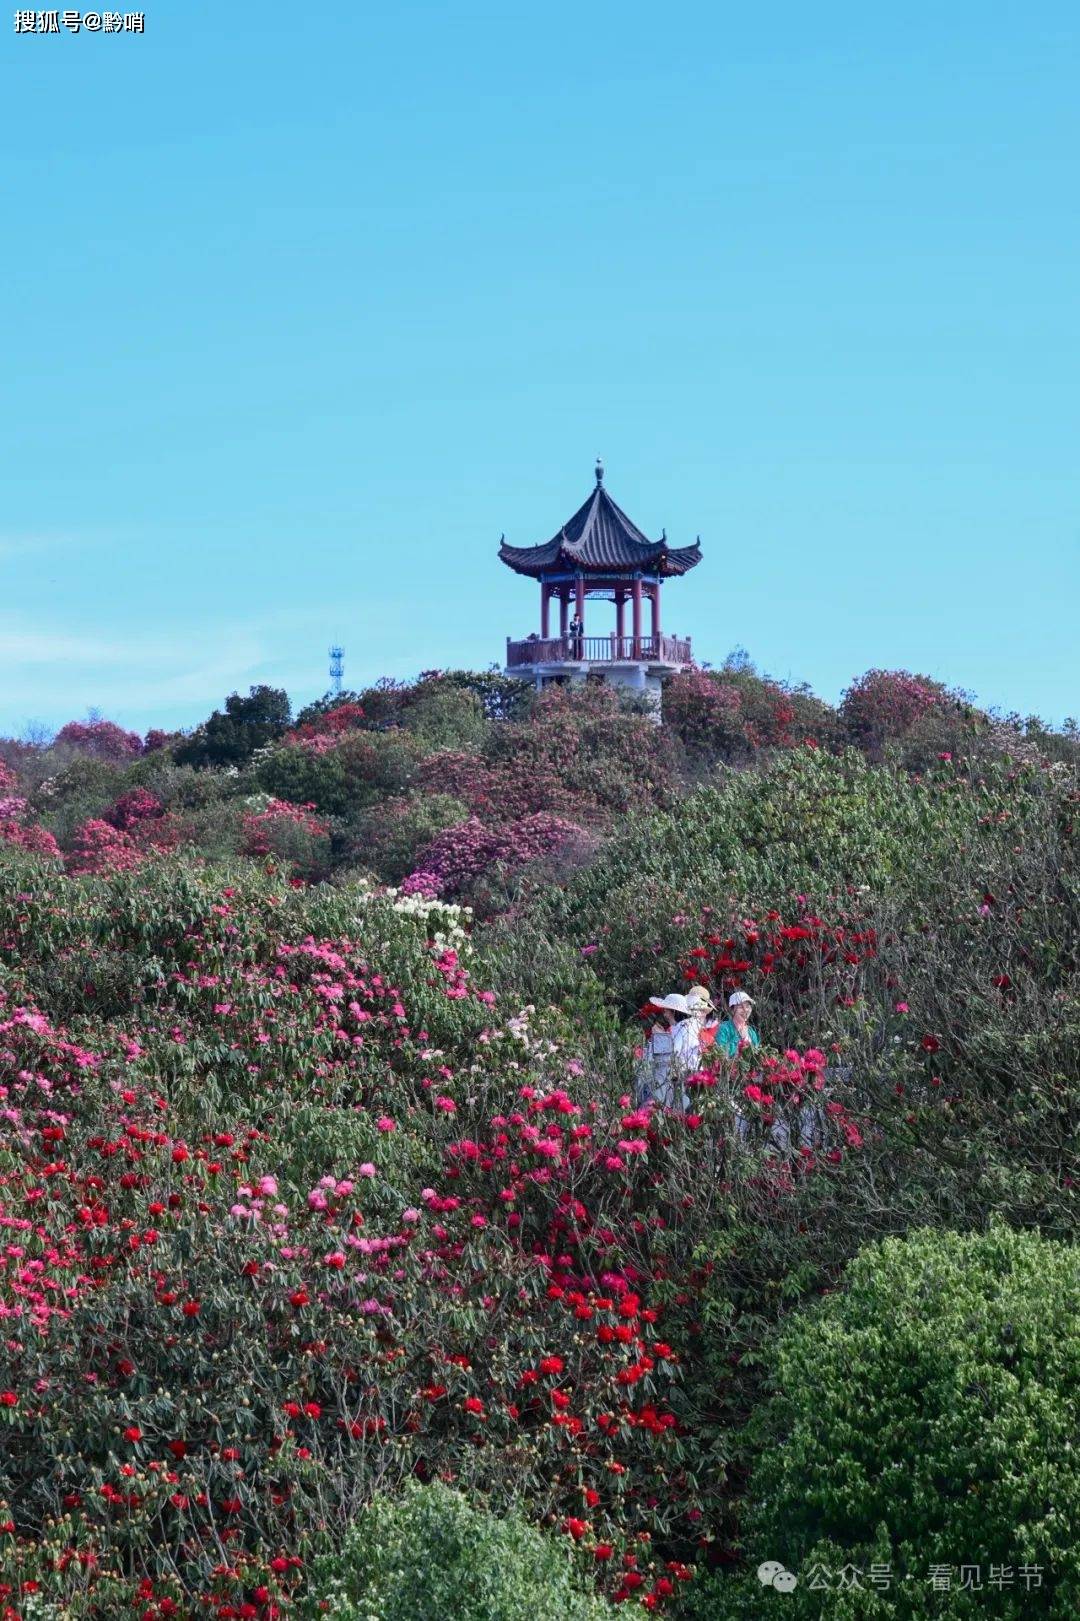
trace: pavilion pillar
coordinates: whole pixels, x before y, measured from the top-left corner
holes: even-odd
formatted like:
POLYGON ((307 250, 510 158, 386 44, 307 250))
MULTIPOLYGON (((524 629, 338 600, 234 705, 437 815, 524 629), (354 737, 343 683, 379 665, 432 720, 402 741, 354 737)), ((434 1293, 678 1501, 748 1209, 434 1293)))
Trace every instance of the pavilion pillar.
POLYGON ((568 632, 569 608, 569 590, 564 586, 559 589, 560 638, 565 642, 568 632))
POLYGON ((641 658, 642 606, 642 581, 636 577, 633 582, 632 591, 632 611, 633 657, 636 661, 641 658))
POLYGON ((652 636, 656 645, 654 651, 656 656, 659 657, 659 642, 661 634, 660 582, 659 581, 652 587, 652 636))
POLYGON ((576 581, 576 611, 579 621, 584 622, 585 592, 585 587, 583 575, 578 574, 576 581))
POLYGON ((622 654, 622 645, 625 634, 625 593, 621 590, 616 590, 615 594, 616 616, 616 638, 619 658, 622 654))
POLYGON ((545 640, 549 638, 549 619, 550 587, 548 583, 541 581, 541 625, 540 630, 541 638, 545 640))

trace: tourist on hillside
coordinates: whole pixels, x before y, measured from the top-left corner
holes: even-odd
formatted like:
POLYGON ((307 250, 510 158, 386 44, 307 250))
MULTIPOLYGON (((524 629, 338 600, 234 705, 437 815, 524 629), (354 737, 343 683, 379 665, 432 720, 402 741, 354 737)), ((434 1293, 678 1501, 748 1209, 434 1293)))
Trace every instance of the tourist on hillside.
POLYGON ((733 1058, 746 1046, 758 1047, 760 1043, 758 1032, 750 1023, 750 1016, 753 1000, 746 991, 740 989, 733 992, 728 998, 729 1018, 719 1025, 716 1035, 716 1046, 726 1057, 733 1058))
POLYGON ((636 1095, 638 1104, 653 1101, 665 1107, 673 1107, 673 1088, 671 1077, 674 1049, 673 1031, 677 1018, 686 1016, 685 998, 677 993, 666 996, 649 998, 647 1007, 651 1012, 652 1021, 636 1071, 636 1095))
MULTIPOLYGON (((754 1001, 745 990, 738 989, 728 997, 729 1016, 718 1028, 716 1039, 716 1050, 727 1059, 735 1059, 741 1051, 760 1045, 758 1033, 750 1024, 750 1012, 754 1001)), ((741 1142, 745 1142, 749 1132, 749 1120, 732 1097, 732 1106, 734 1111, 736 1137, 741 1142)))
MULTIPOLYGON (((717 1039, 718 1027, 715 1015, 716 1011, 709 992, 705 986, 695 985, 686 993, 685 999, 687 1018, 676 1026, 673 1033, 674 1053, 674 1069, 683 1077, 695 1072, 706 1062, 717 1039)), ((689 1102, 684 1091, 682 1107, 686 1108, 689 1102)))
POLYGON ((583 640, 584 626, 582 618, 575 613, 571 620, 569 629, 570 647, 570 656, 577 661, 583 657, 583 640))

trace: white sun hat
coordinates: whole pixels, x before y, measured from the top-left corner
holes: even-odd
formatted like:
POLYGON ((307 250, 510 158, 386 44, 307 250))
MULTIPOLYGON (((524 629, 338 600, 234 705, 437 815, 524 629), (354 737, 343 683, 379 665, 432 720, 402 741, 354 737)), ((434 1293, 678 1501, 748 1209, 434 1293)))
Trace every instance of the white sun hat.
POLYGON ((733 992, 728 999, 728 1006, 732 1008, 740 1004, 746 1003, 753 1006, 753 998, 744 990, 740 989, 733 992))
POLYGON ((649 998, 649 1005, 667 1009, 685 1014, 689 1011, 686 997, 679 993, 672 993, 666 996, 654 996, 649 998))

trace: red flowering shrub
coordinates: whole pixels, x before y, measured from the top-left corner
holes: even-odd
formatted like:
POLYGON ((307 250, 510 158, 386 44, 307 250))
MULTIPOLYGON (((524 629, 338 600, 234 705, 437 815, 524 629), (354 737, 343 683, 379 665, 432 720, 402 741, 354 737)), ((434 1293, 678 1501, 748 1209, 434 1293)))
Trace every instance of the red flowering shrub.
POLYGON ((100 760, 120 761, 140 755, 143 751, 143 744, 137 733, 127 731, 104 718, 85 722, 69 722, 57 733, 53 747, 66 745, 78 752, 100 760))
POLYGON ((947 696, 945 688, 938 682, 903 671, 887 671, 874 668, 856 681, 844 693, 839 712, 855 743, 872 753, 878 752, 887 741, 900 737, 947 696))
POLYGON ((363 726, 365 719, 364 707, 358 702, 342 701, 323 711, 312 718, 299 721, 295 727, 284 735, 282 741, 287 744, 312 741, 317 738, 336 739, 346 732, 363 726))
POLYGON ((270 799, 263 810, 247 812, 243 818, 243 852, 250 856, 260 857, 273 856, 294 868, 299 876, 311 878, 322 874, 327 868, 329 852, 328 825, 312 813, 313 807, 296 805, 277 799, 270 799))
POLYGON ((676 733, 692 759, 702 762, 721 760, 733 764, 745 764, 764 748, 794 747, 811 740, 818 746, 834 747, 839 740, 841 728, 835 711, 804 688, 773 681, 750 670, 725 668, 719 671, 687 670, 665 682, 663 704, 664 722, 676 733))
POLYGON ((147 819, 161 817, 164 809, 160 800, 146 788, 139 787, 126 791, 103 814, 102 819, 121 831, 130 831, 137 823, 147 819))
POLYGON ((742 715, 743 705, 741 694, 731 683, 726 683, 713 673, 691 668, 665 683, 663 702, 664 722, 676 731, 691 754, 716 756, 728 760, 742 751, 746 742, 742 715))
POLYGON ((99 875, 129 871, 141 864, 143 856, 130 835, 105 821, 91 818, 76 831, 73 849, 64 860, 70 874, 99 875))

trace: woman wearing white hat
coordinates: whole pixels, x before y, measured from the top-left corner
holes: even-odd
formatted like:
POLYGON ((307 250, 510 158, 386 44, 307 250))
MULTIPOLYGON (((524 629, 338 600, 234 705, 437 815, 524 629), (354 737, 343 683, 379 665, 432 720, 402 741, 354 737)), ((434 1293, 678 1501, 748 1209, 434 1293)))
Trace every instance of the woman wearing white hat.
POLYGON ((668 1107, 673 1106, 674 1096, 671 1073, 674 1051, 674 1028, 677 1016, 687 1013, 685 998, 677 993, 666 996, 650 996, 647 1006, 658 1010, 648 1036, 637 1073, 637 1096, 639 1104, 651 1100, 668 1107))
POLYGON ((733 992, 728 999, 730 1015, 719 1027, 716 1036, 716 1047, 730 1058, 736 1057, 740 1050, 748 1044, 754 1048, 760 1045, 758 1032, 750 1023, 750 1016, 753 1000, 746 991, 740 989, 733 992))
MULTIPOLYGON (((700 1069, 716 1037, 717 1031, 716 1010, 706 986, 693 985, 683 998, 688 1016, 673 1030, 674 1056, 674 1068, 683 1077, 700 1069)), ((682 1096, 682 1106, 685 1110, 689 1105, 689 1098, 684 1089, 682 1096)))

